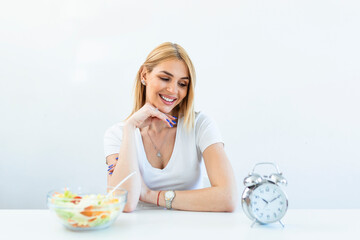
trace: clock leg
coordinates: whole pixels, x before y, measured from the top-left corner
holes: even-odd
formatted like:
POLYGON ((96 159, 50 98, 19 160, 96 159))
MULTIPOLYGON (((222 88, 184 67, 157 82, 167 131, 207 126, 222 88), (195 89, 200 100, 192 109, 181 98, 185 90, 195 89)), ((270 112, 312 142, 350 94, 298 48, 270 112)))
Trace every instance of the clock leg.
POLYGON ((284 229, 284 225, 281 221, 280 219, 279 222, 284 229))
POLYGON ((255 219, 252 224, 251 227, 252 228, 257 221, 256 219, 255 219))

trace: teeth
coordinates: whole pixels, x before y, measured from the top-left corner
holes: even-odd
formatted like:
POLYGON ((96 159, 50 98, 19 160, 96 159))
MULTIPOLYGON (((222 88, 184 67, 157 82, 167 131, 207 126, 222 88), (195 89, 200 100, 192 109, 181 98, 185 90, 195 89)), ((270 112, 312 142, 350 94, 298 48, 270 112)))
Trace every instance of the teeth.
POLYGON ((163 98, 165 101, 172 102, 176 99, 170 99, 165 97, 161 95, 160 94, 161 98, 163 98))

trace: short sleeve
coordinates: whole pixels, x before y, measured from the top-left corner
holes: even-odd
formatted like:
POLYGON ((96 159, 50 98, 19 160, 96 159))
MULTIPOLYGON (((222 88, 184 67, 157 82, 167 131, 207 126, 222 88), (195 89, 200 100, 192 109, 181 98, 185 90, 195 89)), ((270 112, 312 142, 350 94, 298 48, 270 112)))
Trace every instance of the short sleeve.
POLYGON ((104 152, 105 158, 110 155, 112 154, 119 153, 121 143, 122 139, 122 124, 120 123, 118 123, 107 129, 104 135, 104 152))
POLYGON ((203 113, 200 112, 196 118, 195 128, 196 142, 196 143, 202 153, 204 152, 207 147, 215 143, 216 143, 220 142, 224 144, 220 131, 215 121, 211 118, 203 113))

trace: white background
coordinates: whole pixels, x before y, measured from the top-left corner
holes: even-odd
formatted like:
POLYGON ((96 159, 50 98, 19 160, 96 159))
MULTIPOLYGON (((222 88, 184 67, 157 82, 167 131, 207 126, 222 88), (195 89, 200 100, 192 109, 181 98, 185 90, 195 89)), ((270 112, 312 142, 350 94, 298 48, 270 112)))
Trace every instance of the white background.
MULTIPOLYGON (((0 208, 46 208, 46 193, 51 189, 72 184, 96 187, 106 185, 107 168, 103 152, 103 136, 106 129, 129 115, 133 103, 132 88, 136 72, 150 51, 161 43, 167 41, 178 43, 187 50, 197 70, 196 108, 215 118, 223 134, 226 151, 235 171, 240 194, 244 188, 241 182, 255 163, 262 161, 276 161, 289 183, 285 190, 289 196, 289 208, 360 208, 360 193, 356 187, 360 180, 359 82, 360 78, 360 3, 356 1, 305 0, 299 1, 271 0, 203 1, 91 1, 87 0, 23 1, 1 1, 0 6, 0 208)), ((265 172, 273 172, 272 168, 260 168, 265 172)))

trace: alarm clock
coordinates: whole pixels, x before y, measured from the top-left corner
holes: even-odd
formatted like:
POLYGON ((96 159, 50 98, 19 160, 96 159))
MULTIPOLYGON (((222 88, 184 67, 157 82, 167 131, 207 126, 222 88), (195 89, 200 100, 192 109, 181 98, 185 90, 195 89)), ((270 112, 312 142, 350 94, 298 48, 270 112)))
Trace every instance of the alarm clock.
POLYGON ((284 228, 284 225, 281 221, 285 214, 288 208, 288 199, 281 187, 287 185, 287 180, 282 175, 277 165, 271 162, 256 163, 252 171, 244 180, 244 184, 246 187, 242 195, 242 207, 247 217, 254 221, 251 226, 252 228, 255 223, 264 224, 268 224, 278 221, 284 228), (260 165, 271 165, 275 167, 278 173, 273 173, 268 176, 255 173, 255 168, 260 165))

